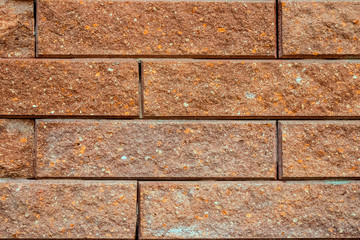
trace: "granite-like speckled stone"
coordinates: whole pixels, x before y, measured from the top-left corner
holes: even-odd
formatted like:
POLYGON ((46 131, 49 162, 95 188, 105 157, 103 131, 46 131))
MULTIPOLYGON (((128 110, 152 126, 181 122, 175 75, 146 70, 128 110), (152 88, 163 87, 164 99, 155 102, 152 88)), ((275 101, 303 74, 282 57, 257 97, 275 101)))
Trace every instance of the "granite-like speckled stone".
POLYGON ((342 0, 338 1, 326 0, 279 0, 280 18, 280 56, 286 58, 307 57, 311 58, 318 57, 322 58, 327 57, 333 58, 338 57, 360 57, 360 20, 359 16, 360 8, 360 0, 342 0))
POLYGON ((303 239, 314 238, 347 238, 360 239, 360 207, 360 182, 335 181, 331 182, 223 182, 140 182, 140 239, 238 239, 299 238, 303 239))
POLYGON ((135 181, 87 181, 65 180, 35 181, 37 180, 0 180, 0 238, 13 239, 13 238, 40 239, 115 239, 135 239, 135 233, 137 215, 136 212, 137 185, 135 181))
POLYGON ((276 53, 275 0, 233 0, 229 1, 221 0, 166 0, 162 1, 152 0, 137 0, 133 1, 119 0, 108 1, 104 0, 91 1, 67 0, 38 0, 37 10, 38 36, 38 52, 39 56, 120 56, 158 56, 207 57, 251 57, 274 58, 276 53))
POLYGON ((18 119, 0 119, 0 178, 30 178, 34 177, 34 157, 33 153, 34 149, 34 120, 18 119))
POLYGON ((34 7, 33 5, 34 1, 30 0, 0 0, 0 58, 4 58, 11 57, 16 58, 31 57, 35 57, 35 47, 34 24, 34 15, 33 11, 34 7))
POLYGON ((0 83, 2 87, 0 90, 0 115, 23 116, 63 116, 67 115, 78 116, 116 116, 129 117, 139 115, 139 82, 138 63, 134 60, 109 60, 103 59, 85 60, 66 60, 29 59, 25 60, 0 60, 0 83))
POLYGON ((261 178, 276 179, 276 129, 274 121, 219 121, 131 120, 120 121, 116 120, 39 120, 36 125, 37 139, 37 177, 78 177, 97 178, 101 177, 116 178, 254 178, 261 178))
POLYGON ((306 178, 343 177, 355 177, 360 178, 360 121, 281 121, 280 124, 282 140, 282 161, 283 169, 282 174, 284 178, 306 178))
POLYGON ((258 117, 309 117, 360 116, 360 61, 354 60, 333 61, 319 60, 244 60, 143 60, 144 113, 146 117, 158 117, 175 116, 186 117, 227 117, 231 118, 258 117))

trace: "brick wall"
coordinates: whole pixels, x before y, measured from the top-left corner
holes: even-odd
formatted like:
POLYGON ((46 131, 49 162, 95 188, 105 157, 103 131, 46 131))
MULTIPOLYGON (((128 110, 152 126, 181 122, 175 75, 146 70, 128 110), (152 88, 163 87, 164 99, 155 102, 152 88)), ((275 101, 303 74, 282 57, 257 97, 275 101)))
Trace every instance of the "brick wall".
POLYGON ((0 239, 272 239, 281 238, 304 239, 360 238, 360 0, 161 0, 0 0, 0 239))

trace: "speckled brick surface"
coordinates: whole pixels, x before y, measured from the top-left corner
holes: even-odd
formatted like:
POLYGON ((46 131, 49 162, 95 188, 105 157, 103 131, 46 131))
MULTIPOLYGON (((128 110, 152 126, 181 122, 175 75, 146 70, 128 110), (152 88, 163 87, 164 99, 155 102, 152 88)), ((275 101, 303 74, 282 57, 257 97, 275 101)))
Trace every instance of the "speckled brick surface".
POLYGON ((34 177, 34 153, 33 155, 34 147, 34 121, 30 120, 14 119, 0 119, 0 178, 30 178, 34 177))
POLYGON ((139 102, 138 91, 139 87, 138 64, 135 60, 107 60, 103 59, 85 60, 63 60, 30 59, 26 60, 0 60, 0 84, 7 87, 0 88, 0 115, 15 116, 37 116, 41 115, 52 116, 90 116, 94 115, 107 116, 137 116, 139 113, 139 102))
POLYGON ((60 239, 83 239, 87 238, 96 239, 135 239, 136 215, 136 187, 137 185, 135 181, 99 181, 53 180, 45 181, 23 180, 0 180, 0 238, 6 238, 49 239, 53 238, 60 239))
POLYGON ((200 60, 143 60, 144 114, 148 117, 181 116, 230 117, 282 117, 355 116, 359 116, 360 112, 359 104, 360 100, 360 61, 324 61, 311 60, 273 61, 251 60, 238 61, 226 60, 222 61, 200 60))
POLYGON ((276 129, 274 121, 166 121, 160 120, 156 121, 81 120, 38 120, 37 125, 37 177, 100 177, 133 178, 262 178, 276 179, 276 129))
POLYGON ((360 20, 359 16, 360 8, 360 0, 354 0, 335 1, 327 0, 281 0, 279 4, 280 14, 280 44, 280 56, 292 58, 297 57, 306 57, 310 58, 323 57, 360 57, 360 20))
POLYGON ((283 178, 310 178, 337 177, 356 177, 360 178, 360 121, 280 121, 282 144, 282 154, 283 178))
POLYGON ((97 1, 59 0, 38 0, 38 22, 38 55, 43 56, 85 55, 130 56, 177 56, 214 57, 218 56, 267 57, 274 58, 276 53, 275 10, 275 0, 235 0, 227 1, 219 0, 203 1, 184 0, 180 1, 170 0, 160 1, 138 0, 134 1, 116 0, 111 1, 101 0, 97 1))
POLYGON ((274 238, 360 238, 359 218, 360 214, 360 184, 356 182, 328 182, 323 182, 140 182, 140 239, 209 239, 274 238))
POLYGON ((7 58, 9 57, 14 58, 35 57, 35 47, 34 24, 34 15, 33 11, 34 7, 33 5, 34 1, 30 0, 0 0, 0 58, 7 58))

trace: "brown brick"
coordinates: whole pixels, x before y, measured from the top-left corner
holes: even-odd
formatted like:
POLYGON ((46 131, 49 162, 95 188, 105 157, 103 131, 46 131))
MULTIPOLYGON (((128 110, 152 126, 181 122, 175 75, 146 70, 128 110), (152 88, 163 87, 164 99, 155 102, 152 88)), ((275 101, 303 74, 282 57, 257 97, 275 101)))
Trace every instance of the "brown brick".
POLYGON ((30 0, 0 0, 0 58, 14 57, 18 58, 27 57, 35 57, 35 47, 34 24, 34 15, 33 11, 34 7, 33 5, 34 1, 30 0))
POLYGON ((86 177, 139 178, 276 178, 276 136, 275 123, 271 121, 171 121, 165 120, 153 121, 127 120, 123 121, 111 120, 38 120, 37 125, 37 177, 86 177))
POLYGON ((306 239, 311 238, 360 238, 359 218, 360 214, 360 184, 356 182, 347 182, 343 181, 335 182, 223 182, 140 182, 140 239, 212 239, 297 238, 306 239))
POLYGON ((34 124, 33 120, 9 119, 0 119, 0 178, 30 178, 34 177, 34 167, 33 169, 34 162, 34 158, 33 154, 34 148, 34 124))
POLYGON ((147 60, 143 62, 144 108, 145 116, 156 117, 172 116, 193 117, 279 117, 359 116, 360 112, 360 61, 342 60, 335 61, 313 60, 288 60, 274 61, 256 60, 240 61, 226 60, 222 61, 200 60, 147 60))
POLYGON ((220 0, 202 1, 183 0, 179 1, 169 0, 162 1, 144 0, 131 1, 119 0, 80 1, 76 0, 38 0, 38 52, 40 56, 82 56, 86 55, 137 56, 160 56, 233 57, 266 57, 273 58, 276 52, 275 13, 275 0, 234 0, 230 1, 220 0))
POLYGON ((96 239, 134 239, 135 235, 136 219, 136 181, 69 181, 65 180, 43 181, 25 180, 21 181, 2 180, 0 183, 0 201, 1 205, 0 218, 0 238, 53 239, 83 239, 87 238, 96 239))
POLYGON ((7 87, 0 88, 0 115, 13 115, 37 116, 41 115, 54 116, 62 116, 66 115, 81 116, 99 115, 106 116, 135 116, 139 114, 138 91, 138 63, 134 60, 124 61, 110 60, 36 60, 0 60, 0 84, 7 87))
POLYGON ((360 121, 281 121, 282 147, 282 152, 283 178, 301 178, 348 177, 360 177, 360 121))
POLYGON ((360 57, 360 21, 359 17, 360 7, 360 0, 333 1, 329 0, 281 0, 279 4, 281 24, 280 31, 280 56, 293 58, 296 57, 308 57, 312 58, 317 57, 360 57))

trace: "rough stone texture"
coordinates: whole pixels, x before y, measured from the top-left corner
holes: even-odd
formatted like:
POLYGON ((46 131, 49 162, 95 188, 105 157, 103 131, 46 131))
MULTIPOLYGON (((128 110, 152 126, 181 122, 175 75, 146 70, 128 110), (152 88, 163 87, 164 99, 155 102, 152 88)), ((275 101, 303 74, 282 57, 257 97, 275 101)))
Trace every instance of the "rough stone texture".
POLYGON ((242 61, 228 60, 221 61, 201 60, 145 60, 143 64, 144 106, 144 115, 150 117, 178 116, 183 117, 269 117, 312 117, 325 116, 329 117, 340 116, 360 116, 360 61, 351 60, 337 61, 315 60, 283 60, 277 61, 255 60, 242 61))
POLYGON ((135 181, 72 181, 64 180, 44 181, 24 180, 22 181, 0 180, 0 238, 8 238, 45 239, 53 238, 60 239, 82 239, 86 238, 97 239, 135 239, 137 185, 135 181))
POLYGON ((39 120, 37 124, 37 177, 95 177, 142 178, 276 178, 276 132, 275 121, 259 121, 255 122, 241 121, 151 121, 127 120, 123 121, 111 120, 39 120))
POLYGON ((138 63, 134 60, 124 61, 110 60, 36 60, 0 60, 0 83, 2 87, 0 90, 0 115, 16 115, 37 116, 41 115, 54 116, 58 115, 62 116, 66 115, 81 116, 97 115, 106 116, 137 116, 139 113, 139 96, 138 63))
POLYGON ((282 149, 283 178, 305 178, 309 177, 313 178, 332 177, 360 177, 360 121, 281 121, 282 149))
POLYGON ((10 119, 0 119, 0 178, 30 178, 34 177, 34 157, 33 153, 34 147, 34 123, 32 120, 10 119))
POLYGON ((35 46, 34 25, 33 0, 0 0, 0 58, 13 57, 19 58, 24 57, 35 57, 35 46))
POLYGON ((360 223, 359 219, 360 213, 360 184, 356 182, 343 182, 338 182, 189 182, 140 182, 140 239, 201 239, 282 238, 353 238, 360 239, 360 223))
POLYGON ((280 45, 280 56, 293 58, 294 57, 360 57, 360 20, 359 16, 360 8, 360 0, 333 1, 329 0, 281 0, 279 4, 280 12, 280 19, 281 26, 280 37, 282 45, 280 45))
POLYGON ((188 0, 170 0, 160 1, 138 0, 134 1, 118 0, 109 1, 105 0, 90 1, 68 0, 38 0, 38 52, 40 56, 59 56, 70 55, 81 56, 85 55, 140 56, 176 56, 217 57, 226 56, 266 57, 275 58, 276 49, 275 14, 275 0, 233 0, 229 1, 219 0, 202 0, 198 1, 188 0))

